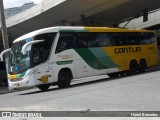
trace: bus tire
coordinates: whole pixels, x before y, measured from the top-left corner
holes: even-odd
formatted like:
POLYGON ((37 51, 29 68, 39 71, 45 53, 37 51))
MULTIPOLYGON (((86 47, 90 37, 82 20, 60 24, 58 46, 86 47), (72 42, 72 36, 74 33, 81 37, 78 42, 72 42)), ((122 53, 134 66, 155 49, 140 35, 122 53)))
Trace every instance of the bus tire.
POLYGON ((44 84, 40 85, 37 85, 38 88, 42 91, 47 91, 48 89, 51 85, 49 84, 44 84))
POLYGON ((58 77, 58 81, 57 84, 59 88, 64 88, 69 87, 71 82, 72 76, 72 75, 70 71, 71 70, 61 70, 59 73, 58 77))
POLYGON ((134 60, 132 60, 129 65, 129 69, 128 74, 131 75, 136 74, 138 70, 138 65, 136 61, 134 60))
POLYGON ((145 59, 141 59, 138 66, 138 71, 141 73, 145 72, 145 71, 147 67, 147 63, 145 59))

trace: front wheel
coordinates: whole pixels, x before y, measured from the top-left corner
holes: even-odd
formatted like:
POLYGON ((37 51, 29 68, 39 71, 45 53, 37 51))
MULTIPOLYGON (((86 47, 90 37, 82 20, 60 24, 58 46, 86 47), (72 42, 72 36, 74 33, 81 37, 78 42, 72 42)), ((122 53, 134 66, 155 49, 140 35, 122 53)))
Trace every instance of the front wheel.
POLYGON ((71 73, 67 71, 60 71, 59 75, 58 76, 58 80, 57 84, 59 88, 64 88, 70 86, 71 81, 72 77, 71 78, 71 73))
POLYGON ((43 84, 41 85, 37 85, 38 88, 42 91, 47 91, 50 86, 50 84, 43 84))

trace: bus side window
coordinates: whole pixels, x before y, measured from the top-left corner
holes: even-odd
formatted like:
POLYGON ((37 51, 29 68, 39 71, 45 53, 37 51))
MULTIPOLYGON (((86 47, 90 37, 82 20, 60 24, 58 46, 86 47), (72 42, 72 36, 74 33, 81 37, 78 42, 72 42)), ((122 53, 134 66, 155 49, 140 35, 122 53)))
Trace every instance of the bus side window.
POLYGON ((124 37, 124 35, 125 34, 116 32, 114 33, 109 33, 111 38, 111 42, 113 46, 122 46, 126 44, 124 37))
POLYGON ((111 46, 111 42, 109 34, 105 33, 94 33, 93 36, 94 36, 94 40, 92 44, 92 46, 97 47, 102 47, 111 46))
POLYGON ((75 34, 73 34, 72 42, 72 46, 73 48, 77 48, 78 47, 77 38, 75 34))
POLYGON ((137 43, 137 34, 136 33, 128 32, 129 33, 125 33, 125 39, 126 45, 136 45, 137 43))
POLYGON ((47 60, 49 57, 51 50, 53 42, 54 44, 54 39, 56 35, 56 33, 44 33, 46 34, 42 34, 35 36, 34 40, 44 40, 44 42, 35 44, 33 46, 33 52, 32 61, 34 65, 39 64, 39 63, 47 61, 47 60))
POLYGON ((150 43, 155 43, 156 41, 155 42, 155 37, 154 33, 150 33, 149 35, 150 37, 150 41, 151 39, 150 43))
POLYGON ((88 44, 87 46, 87 41, 82 39, 79 39, 79 48, 87 48, 88 44))
POLYGON ((156 41, 151 39, 153 38, 154 40, 154 35, 150 33, 139 33, 138 35, 138 39, 140 44, 149 44, 154 42, 152 41, 156 41))
POLYGON ((85 33, 81 32, 83 33, 78 33, 76 34, 77 36, 78 48, 86 48, 90 47, 90 41, 92 41, 92 34, 90 33, 85 33))
POLYGON ((71 49, 72 47, 72 43, 73 37, 72 33, 67 33, 63 32, 65 33, 60 33, 60 35, 56 50, 56 53, 58 53, 68 49, 71 49))
POLYGON ((34 52, 33 57, 33 62, 34 64, 38 64, 43 61, 43 56, 42 55, 43 51, 41 51, 42 46, 40 45, 42 44, 37 43, 39 44, 32 45, 34 46, 33 49, 33 54, 34 52))

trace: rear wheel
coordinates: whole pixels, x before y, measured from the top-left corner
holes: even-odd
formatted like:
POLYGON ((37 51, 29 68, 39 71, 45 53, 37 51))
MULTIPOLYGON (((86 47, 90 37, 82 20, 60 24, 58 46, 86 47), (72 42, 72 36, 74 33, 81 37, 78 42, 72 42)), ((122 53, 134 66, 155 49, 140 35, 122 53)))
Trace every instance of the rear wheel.
POLYGON ((50 84, 43 84, 41 85, 37 85, 38 88, 42 91, 47 91, 50 86, 50 84))
POLYGON ((141 73, 145 72, 146 68, 147 68, 147 64, 145 59, 142 59, 142 61, 141 59, 138 67, 138 71, 141 73))
POLYGON ((68 71, 63 70, 62 72, 61 70, 58 76, 58 80, 57 84, 59 88, 64 88, 70 86, 71 81, 72 77, 71 73, 68 71))
POLYGON ((138 65, 136 61, 134 60, 130 62, 129 69, 128 73, 129 75, 136 74, 138 70, 138 65))

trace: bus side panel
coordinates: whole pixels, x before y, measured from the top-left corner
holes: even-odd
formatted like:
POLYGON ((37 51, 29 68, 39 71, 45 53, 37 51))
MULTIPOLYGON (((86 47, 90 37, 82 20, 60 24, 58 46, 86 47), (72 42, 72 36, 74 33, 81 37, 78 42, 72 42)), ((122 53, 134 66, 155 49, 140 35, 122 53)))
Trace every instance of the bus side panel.
POLYGON ((53 68, 52 62, 49 62, 47 61, 39 65, 34 67, 35 75, 34 73, 35 80, 35 84, 38 85, 42 84, 53 83, 53 77, 52 70, 53 72, 52 66, 53 68))
POLYGON ((75 64, 76 78, 80 78, 92 76, 94 75, 93 72, 93 66, 95 65, 94 63, 96 60, 95 56, 90 52, 88 48, 78 48, 73 50, 75 50, 75 64))
POLYGON ((119 71, 115 70, 116 71, 110 71, 109 69, 108 73, 117 72, 122 71, 127 69, 126 65, 125 67, 125 63, 124 56, 126 55, 122 54, 117 53, 117 55, 115 52, 116 48, 121 48, 117 46, 118 47, 113 46, 115 47, 103 47, 103 49, 110 58, 111 60, 112 58, 112 61, 116 64, 118 69, 119 69, 119 71))
POLYGON ((68 49, 70 50, 66 50, 61 52, 54 55, 53 70, 54 82, 57 82, 58 80, 58 75, 60 71, 60 70, 64 69, 68 68, 67 69, 71 70, 73 77, 74 78, 76 77, 75 68, 75 60, 74 62, 75 55, 75 51, 72 49, 68 49))
POLYGON ((157 48, 155 44, 150 44, 152 45, 139 45, 125 46, 121 46, 107 47, 103 47, 104 50, 110 57, 118 66, 118 67, 120 70, 121 71, 129 70, 129 65, 132 60, 136 60, 138 65, 141 59, 145 59, 147 63, 147 67, 151 67, 157 65, 158 65, 158 52, 157 48))
MULTIPOLYGON (((105 74, 109 72, 107 71, 111 72, 109 71, 116 72, 120 70, 117 68, 117 64, 115 64, 115 63, 107 54, 103 49, 104 48, 99 47, 95 47, 93 48, 85 48, 75 49, 75 50, 79 55, 81 58, 82 59, 93 69, 94 75, 96 75, 105 74)), ((89 74, 88 76, 90 76, 89 74)))
POLYGON ((139 65, 141 59, 145 59, 147 63, 147 67, 151 67, 159 64, 158 55, 158 51, 157 47, 155 43, 148 45, 143 45, 139 46, 141 47, 141 51, 138 55, 137 53, 137 59, 139 65))
POLYGON ((149 67, 154 66, 159 64, 158 50, 157 44, 155 43, 149 46, 148 47, 148 51, 150 55, 150 62, 149 67))
POLYGON ((106 70, 104 69, 98 69, 98 66, 96 65, 100 65, 97 63, 100 63, 97 59, 89 50, 90 49, 82 48, 81 49, 77 49, 75 50, 71 49, 67 50, 64 51, 54 55, 54 61, 55 61, 53 66, 54 82, 57 82, 58 78, 59 71, 64 68, 68 68, 72 71, 73 77, 74 78, 82 78, 92 76, 97 74, 98 75, 103 73, 104 75, 106 72, 106 70), (98 72, 99 72, 99 74, 95 73, 94 75, 94 70, 98 72), (97 69, 93 69, 96 67, 97 67, 97 69))

